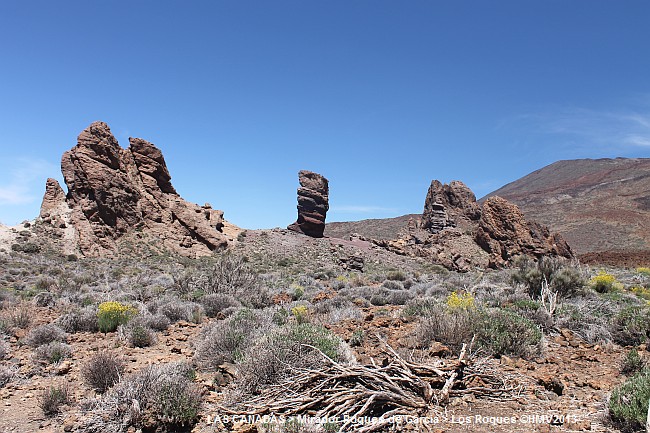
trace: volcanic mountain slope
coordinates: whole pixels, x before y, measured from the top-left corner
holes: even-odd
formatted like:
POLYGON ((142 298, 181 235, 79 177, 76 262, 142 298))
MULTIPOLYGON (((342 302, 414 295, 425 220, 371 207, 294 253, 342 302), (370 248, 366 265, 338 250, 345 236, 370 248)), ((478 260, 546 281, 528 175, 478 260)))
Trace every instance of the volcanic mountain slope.
POLYGON ((586 159, 559 161, 527 175, 491 193, 485 197, 500 196, 518 205, 526 216, 548 226, 561 234, 578 254, 599 253, 610 251, 650 251, 650 159, 633 159, 617 158, 613 159, 586 159))
POLYGON ((326 224, 325 233, 326 236, 338 238, 344 238, 353 234, 357 234, 363 237, 382 240, 389 240, 396 239, 403 230, 407 227, 410 220, 419 221, 421 214, 407 214, 400 217, 380 219, 367 219, 358 221, 344 222, 331 222, 326 224))

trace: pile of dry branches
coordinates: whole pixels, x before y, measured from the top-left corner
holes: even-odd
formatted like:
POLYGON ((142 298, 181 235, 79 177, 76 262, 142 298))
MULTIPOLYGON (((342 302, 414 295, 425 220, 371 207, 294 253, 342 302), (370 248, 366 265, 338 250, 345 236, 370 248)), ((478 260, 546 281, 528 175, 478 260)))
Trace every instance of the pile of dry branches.
POLYGON ((323 355, 328 361, 327 366, 321 370, 297 369, 291 379, 264 389, 259 395, 247 400, 239 410, 221 408, 224 413, 254 415, 268 414, 290 416, 307 416, 345 420, 339 431, 349 431, 354 420, 366 417, 378 417, 379 421, 353 431, 374 431, 382 428, 398 415, 409 416, 425 415, 433 406, 447 403, 450 397, 472 394, 486 398, 500 399, 509 398, 522 391, 523 387, 495 371, 487 362, 477 359, 468 360, 466 346, 464 346, 459 357, 453 360, 440 360, 434 365, 421 364, 404 360, 389 346, 385 344, 384 352, 387 356, 380 365, 342 365, 323 355))

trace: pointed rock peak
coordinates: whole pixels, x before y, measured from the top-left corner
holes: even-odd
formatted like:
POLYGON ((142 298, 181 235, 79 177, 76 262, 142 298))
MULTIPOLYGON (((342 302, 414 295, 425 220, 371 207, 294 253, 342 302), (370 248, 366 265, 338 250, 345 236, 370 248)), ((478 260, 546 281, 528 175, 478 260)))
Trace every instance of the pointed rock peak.
POLYGON ((437 180, 433 180, 429 188, 425 201, 424 210, 422 216, 422 227, 432 233, 436 233, 447 227, 454 227, 458 225, 464 225, 466 221, 477 221, 480 217, 480 207, 476 201, 474 193, 462 181, 453 181, 449 184, 443 184, 437 180))
POLYGON ((85 153, 113 169, 119 168, 119 156, 121 149, 117 140, 113 135, 109 127, 106 123, 99 121, 95 121, 80 133, 77 139, 77 144, 76 148, 80 150, 87 149, 81 153, 85 153))
POLYGON ((42 218, 47 215, 48 215, 59 208, 61 204, 65 203, 66 196, 58 181, 52 178, 48 178, 46 182, 46 189, 43 198, 40 211, 40 217, 42 218))

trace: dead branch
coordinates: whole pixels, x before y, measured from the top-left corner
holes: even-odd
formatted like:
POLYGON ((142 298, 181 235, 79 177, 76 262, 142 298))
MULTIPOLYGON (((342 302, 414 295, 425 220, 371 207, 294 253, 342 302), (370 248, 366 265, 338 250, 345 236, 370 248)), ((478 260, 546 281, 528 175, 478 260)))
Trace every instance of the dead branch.
POLYGON ((475 368, 471 358, 467 359, 471 346, 464 345, 459 358, 452 360, 438 360, 435 366, 406 361, 384 341, 384 353, 389 357, 381 366, 374 363, 370 365, 343 365, 328 357, 314 347, 327 361, 325 366, 318 370, 294 368, 292 377, 280 383, 265 388, 260 394, 241 403, 239 408, 219 408, 224 414, 308 416, 346 419, 340 431, 375 431, 392 422, 391 417, 397 415, 424 415, 437 404, 446 404, 451 397, 473 394, 478 397, 500 399, 510 397, 521 391, 521 385, 505 380, 503 375, 484 367, 485 363, 477 362, 475 368), (354 426, 354 420, 362 417, 378 417, 379 421, 370 425, 354 426))

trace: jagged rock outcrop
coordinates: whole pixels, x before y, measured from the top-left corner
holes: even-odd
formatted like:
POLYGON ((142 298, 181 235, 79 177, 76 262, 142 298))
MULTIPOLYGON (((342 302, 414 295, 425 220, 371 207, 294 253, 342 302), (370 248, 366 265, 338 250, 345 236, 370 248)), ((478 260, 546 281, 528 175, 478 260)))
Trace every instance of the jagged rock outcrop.
POLYGON ((481 216, 475 238, 478 244, 493 257, 494 261, 498 263, 500 258, 504 263, 516 255, 525 255, 537 257, 548 255, 560 256, 569 258, 573 256, 571 249, 564 239, 558 234, 552 234, 547 227, 532 221, 527 221, 519 208, 514 204, 498 196, 489 197, 483 204, 481 216))
POLYGON ((63 155, 61 165, 68 191, 63 204, 61 200, 62 189, 55 180, 48 179, 40 217, 46 221, 53 218, 51 209, 58 206, 58 214, 68 214, 69 223, 73 225, 78 249, 82 254, 93 256, 111 254, 117 251, 119 240, 134 233, 154 237, 159 247, 193 257, 208 254, 212 251, 227 246, 227 239, 222 230, 224 223, 222 211, 212 209, 210 205, 200 206, 186 201, 179 196, 171 184, 171 178, 161 151, 151 143, 138 138, 129 138, 130 146, 126 149, 121 148, 105 122, 94 122, 78 136, 77 145, 63 155))
POLYGON ((319 238, 323 236, 325 225, 326 214, 329 208, 328 197, 329 193, 328 180, 320 174, 305 170, 299 171, 299 180, 300 186, 297 191, 298 197, 298 216, 296 222, 288 226, 288 229, 294 231, 302 233, 311 237, 319 238))
POLYGON ((432 233, 436 233, 446 228, 458 226, 464 228, 471 225, 480 218, 480 208, 473 193, 463 182, 457 181, 453 181, 449 184, 443 184, 437 180, 433 180, 426 196, 424 209, 421 220, 422 227, 432 233))
POLYGON ((46 190, 42 202, 39 215, 42 218, 47 218, 53 215, 59 214, 61 210, 66 208, 66 195, 57 180, 49 177, 46 182, 46 190))
POLYGON ((470 189, 463 182, 455 181, 445 185, 435 179, 431 184, 426 197, 424 209, 419 224, 407 226, 399 239, 376 241, 374 243, 397 253, 417 256, 429 259, 450 269, 464 271, 476 267, 480 268, 505 266, 518 256, 540 257, 545 256, 557 256, 572 258, 573 254, 569 246, 559 234, 553 234, 545 227, 535 222, 527 221, 517 206, 499 197, 490 198, 481 206, 470 189))

